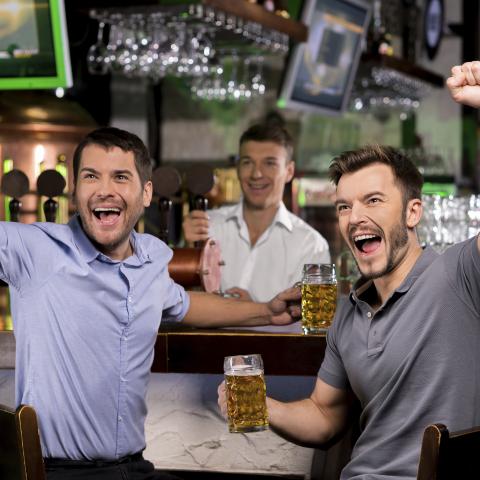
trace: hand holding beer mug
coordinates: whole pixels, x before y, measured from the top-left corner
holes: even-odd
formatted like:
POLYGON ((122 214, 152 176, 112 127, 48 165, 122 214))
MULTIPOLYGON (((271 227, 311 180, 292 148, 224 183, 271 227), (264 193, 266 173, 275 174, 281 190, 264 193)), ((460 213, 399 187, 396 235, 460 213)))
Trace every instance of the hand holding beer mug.
POLYGON ((313 334, 325 332, 331 324, 336 310, 337 284, 334 264, 305 264, 303 270, 303 276, 301 284, 302 296, 302 329, 304 334, 313 334))
POLYGON ((264 430, 268 427, 268 417, 266 405, 266 390, 263 372, 263 362, 260 354, 252 354, 250 355, 238 355, 225 357, 224 366, 228 423, 230 432, 248 432, 264 430))

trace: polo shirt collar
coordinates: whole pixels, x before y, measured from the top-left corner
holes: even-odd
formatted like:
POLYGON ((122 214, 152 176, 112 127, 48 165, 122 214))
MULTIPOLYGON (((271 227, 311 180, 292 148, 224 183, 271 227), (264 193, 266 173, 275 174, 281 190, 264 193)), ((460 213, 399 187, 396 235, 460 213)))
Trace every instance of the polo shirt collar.
MULTIPOLYGON (((89 263, 98 258, 108 258, 97 249, 95 247, 84 231, 82 227, 79 215, 75 214, 70 220, 68 224, 72 232, 74 241, 85 261, 89 263)), ((134 252, 132 256, 124 260, 124 263, 134 266, 139 266, 147 262, 151 262, 150 256, 145 252, 139 240, 139 235, 133 230, 130 237, 134 252)))
POLYGON ((403 283, 395 290, 400 293, 404 293, 408 291, 413 285, 417 279, 433 262, 440 255, 431 247, 429 246, 425 248, 412 269, 405 279, 403 283))
MULTIPOLYGON (((273 220, 272 225, 276 224, 283 225, 287 230, 291 232, 293 228, 292 222, 288 211, 283 202, 281 202, 273 220)), ((238 203, 232 208, 230 212, 226 218, 227 220, 234 219, 236 220, 239 227, 243 221, 244 223, 243 210, 243 201, 238 203)))
MULTIPOLYGON (((402 294, 407 292, 413 285, 417 279, 431 264, 439 255, 432 247, 428 246, 424 250, 407 276, 402 283, 392 294, 396 292, 402 294)), ((350 294, 350 299, 354 302, 372 286, 373 282, 372 280, 365 280, 362 276, 354 285, 350 294)))

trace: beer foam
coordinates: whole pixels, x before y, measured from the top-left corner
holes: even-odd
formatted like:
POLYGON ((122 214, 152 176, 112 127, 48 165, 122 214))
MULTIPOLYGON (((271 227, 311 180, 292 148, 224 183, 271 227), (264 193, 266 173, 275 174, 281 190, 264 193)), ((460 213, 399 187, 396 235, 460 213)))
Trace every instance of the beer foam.
POLYGON ((252 368, 248 366, 238 366, 234 368, 236 369, 231 369, 225 372, 225 375, 234 376, 256 376, 263 375, 263 373, 262 369, 258 369, 252 368))

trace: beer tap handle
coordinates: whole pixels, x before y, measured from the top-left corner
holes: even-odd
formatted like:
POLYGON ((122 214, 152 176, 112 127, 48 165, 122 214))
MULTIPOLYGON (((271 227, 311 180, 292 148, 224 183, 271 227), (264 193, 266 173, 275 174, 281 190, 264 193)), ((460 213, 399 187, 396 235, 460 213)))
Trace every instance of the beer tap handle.
MULTIPOLYGON (((202 164, 191 166, 187 172, 186 179, 186 183, 187 189, 193 197, 193 207, 198 210, 206 211, 208 207, 208 200, 204 197, 214 187, 214 171, 210 166, 202 164)), ((193 245, 197 248, 202 248, 205 242, 201 241, 196 241, 193 245)))
POLYGON ((169 218, 170 213, 172 205, 172 201, 168 198, 164 197, 160 197, 158 202, 160 214, 159 225, 159 238, 164 242, 168 244, 169 218))
POLYGON ((170 166, 159 166, 152 172, 152 181, 154 193, 158 196, 158 206, 160 214, 159 223, 159 238, 163 241, 168 244, 169 223, 170 219, 170 213, 172 206, 172 201, 169 197, 177 193, 181 184, 181 179, 180 175, 176 169, 170 166))
POLYGON ((208 208, 208 199, 203 196, 199 195, 197 195, 194 200, 194 206, 196 210, 206 211, 208 208))
POLYGON ((1 182, 1 192, 6 195, 12 197, 9 203, 10 220, 17 222, 19 221, 19 216, 22 203, 19 199, 29 191, 29 179, 21 170, 14 169, 4 175, 1 182))
POLYGON ((37 191, 39 195, 48 197, 43 205, 43 209, 45 216, 47 222, 55 222, 58 206, 58 202, 53 199, 53 197, 61 195, 65 189, 66 183, 65 179, 58 171, 51 169, 49 169, 42 172, 37 179, 37 191))
POLYGON ((54 223, 56 219, 56 215, 58 207, 58 202, 51 198, 49 198, 44 202, 43 207, 43 209, 45 216, 47 222, 52 222, 54 223))
POLYGON ((19 215, 22 204, 22 202, 16 198, 12 198, 9 203, 10 220, 14 222, 18 222, 19 220, 19 215))
MULTIPOLYGON (((194 208, 197 210, 206 211, 208 208, 208 199, 206 198, 202 195, 197 195, 194 200, 194 208)), ((206 241, 200 240, 194 242, 194 247, 197 248, 201 248, 204 246, 205 242, 206 241)))

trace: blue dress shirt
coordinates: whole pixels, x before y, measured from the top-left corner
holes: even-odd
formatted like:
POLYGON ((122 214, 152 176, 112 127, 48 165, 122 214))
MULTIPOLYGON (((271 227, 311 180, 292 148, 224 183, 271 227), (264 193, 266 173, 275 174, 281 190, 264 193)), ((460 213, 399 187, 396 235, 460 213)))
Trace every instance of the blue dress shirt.
POLYGON ((122 261, 114 261, 96 250, 81 227, 76 215, 67 225, 40 223, 30 225, 0 222, 0 277, 10 285, 11 304, 16 341, 16 404, 31 404, 37 412, 44 456, 75 459, 116 459, 145 449, 144 426, 146 411, 145 398, 160 320, 181 321, 189 308, 189 298, 183 288, 173 282, 168 273, 168 265, 173 253, 164 243, 152 236, 133 232, 131 238, 135 254, 122 261))

